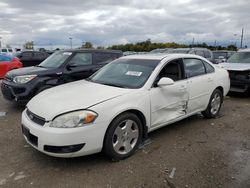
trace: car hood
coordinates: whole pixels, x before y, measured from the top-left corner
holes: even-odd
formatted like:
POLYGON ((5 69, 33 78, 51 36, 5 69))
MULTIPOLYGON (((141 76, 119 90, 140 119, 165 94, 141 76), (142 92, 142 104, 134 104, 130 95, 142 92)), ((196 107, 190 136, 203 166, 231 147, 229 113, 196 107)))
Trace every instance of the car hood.
POLYGON ((220 65, 226 69, 230 71, 245 71, 250 70, 250 63, 221 63, 220 65))
POLYGON ((54 69, 48 68, 39 67, 35 66, 31 66, 33 67, 26 67, 13 70, 7 73, 9 74, 5 75, 9 78, 14 78, 15 76, 30 75, 36 74, 40 74, 42 73, 47 74, 52 71, 54 72, 54 69))
POLYGON ((44 118, 48 121, 52 120, 54 117, 63 113, 81 109, 87 109, 93 106, 112 99, 128 93, 132 91, 132 89, 128 89, 109 86, 95 83, 83 80, 66 84, 46 90, 37 95, 33 98, 30 101, 27 105, 27 108, 33 113, 39 116, 44 118))

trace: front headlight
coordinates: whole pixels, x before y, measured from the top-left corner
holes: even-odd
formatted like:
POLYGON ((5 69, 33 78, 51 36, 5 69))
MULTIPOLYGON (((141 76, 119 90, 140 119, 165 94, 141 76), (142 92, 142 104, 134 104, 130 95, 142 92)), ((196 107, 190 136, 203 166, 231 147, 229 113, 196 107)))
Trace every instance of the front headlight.
POLYGON ((13 81, 16 83, 23 84, 28 82, 35 78, 37 75, 24 75, 22 76, 18 76, 14 77, 13 81))
POLYGON ((54 119, 51 124, 50 127, 61 128, 69 128, 80 127, 94 122, 98 115, 95 112, 87 110, 83 110, 85 111, 78 111, 72 112, 65 114, 59 116, 54 119))

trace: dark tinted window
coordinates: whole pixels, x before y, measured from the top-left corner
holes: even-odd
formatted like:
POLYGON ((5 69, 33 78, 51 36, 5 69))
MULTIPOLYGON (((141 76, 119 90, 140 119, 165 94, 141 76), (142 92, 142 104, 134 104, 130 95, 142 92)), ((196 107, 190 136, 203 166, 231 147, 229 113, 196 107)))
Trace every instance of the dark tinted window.
POLYGON ((205 62, 203 62, 205 66, 206 70, 207 73, 211 73, 215 71, 213 66, 212 66, 209 64, 205 62))
POLYGON ((108 63, 118 58, 119 57, 121 56, 119 54, 109 53, 94 53, 94 62, 98 64, 99 63, 108 63))
POLYGON ((188 78, 201 75, 206 73, 206 71, 204 65, 202 61, 198 59, 184 59, 185 71, 186 75, 188 78))
POLYGON ((177 81, 183 79, 182 66, 182 60, 176 60, 169 62, 161 71, 159 74, 158 78, 156 79, 157 81, 161 79, 163 77, 167 77, 173 79, 175 81, 177 81))
POLYGON ((205 57, 204 52, 205 51, 197 50, 195 53, 195 54, 200 56, 205 57))
POLYGON ((84 65, 91 65, 92 63, 92 54, 90 53, 76 53, 72 59, 70 60, 70 64, 79 65, 79 66, 84 65))
POLYGON ((204 51, 204 55, 206 55, 203 57, 207 58, 211 58, 211 55, 209 51, 204 51))
POLYGON ((0 51, 4 52, 7 52, 7 49, 3 49, 0 51))

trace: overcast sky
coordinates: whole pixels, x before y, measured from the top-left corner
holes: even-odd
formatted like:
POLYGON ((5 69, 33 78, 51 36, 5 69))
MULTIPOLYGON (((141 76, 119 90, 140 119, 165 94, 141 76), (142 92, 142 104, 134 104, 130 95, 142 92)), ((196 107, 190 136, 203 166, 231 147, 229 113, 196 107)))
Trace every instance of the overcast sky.
POLYGON ((250 46, 250 0, 211 0, 207 1, 201 0, 155 0, 151 1, 147 0, 142 1, 138 0, 93 0, 89 1, 81 0, 0 0, 0 36, 3 44, 9 43, 13 46, 19 45, 20 46, 27 41, 34 41, 37 46, 48 46, 52 47, 63 46, 70 46, 69 37, 73 37, 73 45, 78 46, 85 41, 89 41, 96 45, 102 45, 106 46, 114 44, 123 44, 133 42, 143 41, 149 38, 154 42, 168 42, 191 43, 194 36, 196 42, 206 42, 212 44, 217 40, 217 44, 221 44, 226 45, 234 43, 240 44, 241 27, 245 27, 245 40, 244 45, 250 46))

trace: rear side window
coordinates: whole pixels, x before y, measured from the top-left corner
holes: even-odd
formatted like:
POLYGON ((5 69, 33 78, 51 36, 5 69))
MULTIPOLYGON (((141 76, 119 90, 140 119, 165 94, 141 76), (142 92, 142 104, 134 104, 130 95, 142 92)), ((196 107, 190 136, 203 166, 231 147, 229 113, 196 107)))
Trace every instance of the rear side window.
POLYGON ((90 53, 76 53, 72 59, 70 60, 70 64, 73 64, 78 66, 87 65, 91 65, 92 63, 92 54, 90 53))
POLYGON ((206 70, 206 73, 213 73, 215 71, 213 66, 212 66, 209 64, 205 62, 203 62, 205 66, 206 70))
POLYGON ((121 56, 119 54, 109 53, 94 53, 94 62, 97 64, 104 63, 108 63, 118 58, 119 57, 121 56))
POLYGON ((206 74, 206 71, 204 65, 202 61, 198 59, 185 59, 183 60, 184 62, 186 77, 188 77, 188 78, 201 75, 206 74))
POLYGON ((3 49, 0 51, 4 52, 7 52, 7 49, 3 49))
POLYGON ((206 55, 203 57, 207 58, 211 58, 211 55, 209 51, 204 51, 204 55, 206 55))
POLYGON ((197 55, 204 57, 205 56, 203 51, 199 50, 197 50, 196 52, 196 56, 197 55))

